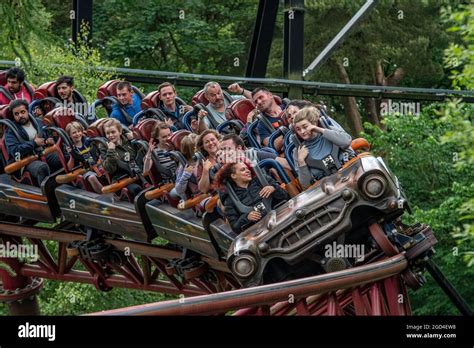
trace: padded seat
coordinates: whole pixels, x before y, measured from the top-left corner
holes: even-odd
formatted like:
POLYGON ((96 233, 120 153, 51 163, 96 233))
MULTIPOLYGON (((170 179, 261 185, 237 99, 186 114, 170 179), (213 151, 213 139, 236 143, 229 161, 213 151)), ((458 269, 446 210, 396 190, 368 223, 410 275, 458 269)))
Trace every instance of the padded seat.
POLYGON ((209 103, 209 100, 205 97, 203 88, 202 90, 198 91, 192 98, 192 106, 194 106, 200 103, 206 105, 209 103))
POLYGON ((155 119, 146 119, 142 121, 135 127, 134 128, 133 132, 134 134, 136 139, 143 140, 147 142, 150 141, 152 131, 155 126, 159 121, 155 119))
POLYGON ((94 122, 90 125, 89 126, 86 132, 87 136, 92 138, 97 137, 105 137, 104 124, 104 123, 110 119, 105 118, 102 118, 94 122))
POLYGON ((76 117, 74 112, 72 109, 63 107, 59 107, 54 109, 47 114, 45 115, 45 119, 48 120, 52 121, 53 124, 58 127, 65 130, 66 126, 70 123, 76 121, 76 117))
POLYGON ((0 119, 7 119, 8 117, 8 105, 0 105, 0 119))
POLYGON ((141 103, 141 109, 144 110, 150 108, 157 108, 159 104, 160 100, 159 98, 160 94, 159 91, 153 91, 145 96, 142 100, 141 103))
POLYGON ((247 124, 247 117, 250 112, 256 108, 255 104, 251 100, 247 99, 240 99, 236 100, 229 105, 226 110, 226 117, 229 121, 231 119, 236 119, 240 120, 243 124, 247 124))
POLYGON ((172 134, 171 138, 169 141, 169 143, 173 146, 176 151, 180 151, 181 142, 184 137, 192 133, 186 130, 178 130, 172 134))
POLYGON ((119 80, 110 80, 105 83, 99 87, 99 88, 96 95, 98 100, 99 99, 103 99, 104 97, 111 96, 115 96, 116 98, 116 85, 121 81, 119 80))
POLYGON ((59 95, 57 94, 56 85, 55 81, 51 81, 43 84, 38 87, 34 94, 34 99, 43 99, 47 97, 54 97, 59 98, 59 95))

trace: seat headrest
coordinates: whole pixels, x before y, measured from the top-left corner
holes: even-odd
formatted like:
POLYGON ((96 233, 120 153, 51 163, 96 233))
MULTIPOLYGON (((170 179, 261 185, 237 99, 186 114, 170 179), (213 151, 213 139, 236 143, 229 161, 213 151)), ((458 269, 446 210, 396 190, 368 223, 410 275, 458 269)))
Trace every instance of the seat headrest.
POLYGON ((119 80, 110 80, 100 86, 97 92, 97 99, 103 99, 104 97, 111 96, 115 96, 117 95, 116 90, 116 85, 121 81, 119 80))
POLYGON ((234 101, 227 107, 226 112, 226 117, 228 120, 233 119, 237 119, 246 124, 247 122, 247 117, 250 112, 256 108, 255 104, 251 100, 247 99, 240 99, 234 101))
POLYGON ((281 105, 282 104, 282 100, 280 96, 274 95, 274 99, 277 104, 277 105, 281 105))
POLYGON ((204 92, 204 90, 201 90, 195 94, 192 98, 192 106, 194 106, 199 103, 206 105, 209 103, 209 100, 205 97, 204 92))
POLYGON ((4 71, 0 71, 0 86, 3 86, 7 84, 7 77, 6 79, 7 72, 5 69, 4 71))
POLYGON ((142 121, 134 128, 133 132, 135 136, 136 139, 140 139, 148 142, 151 138, 151 134, 153 129, 155 126, 159 121, 155 119, 146 119, 142 121))
POLYGON ((180 151, 181 142, 184 137, 192 133, 187 130, 179 130, 175 132, 174 132, 171 137, 169 143, 173 146, 176 151, 180 151))
POLYGON ((70 123, 76 120, 74 111, 72 109, 63 107, 57 107, 49 112, 45 115, 45 119, 51 119, 52 123, 56 126, 65 130, 66 126, 70 123))
POLYGON ((6 119, 10 118, 8 116, 8 105, 0 105, 0 119, 6 119))
POLYGON ((106 118, 101 118, 89 125, 88 129, 86 131, 87 136, 92 138, 95 137, 105 137, 104 124, 106 122, 110 119, 106 118))
POLYGON ((57 94, 56 86, 56 82, 55 81, 51 81, 43 84, 38 87, 34 93, 33 99, 43 99, 47 97, 53 97, 60 98, 57 94))
POLYGON ((159 91, 153 91, 145 96, 142 100, 141 103, 141 109, 144 110, 150 108, 158 108, 159 103, 160 99, 159 98, 160 94, 159 91))

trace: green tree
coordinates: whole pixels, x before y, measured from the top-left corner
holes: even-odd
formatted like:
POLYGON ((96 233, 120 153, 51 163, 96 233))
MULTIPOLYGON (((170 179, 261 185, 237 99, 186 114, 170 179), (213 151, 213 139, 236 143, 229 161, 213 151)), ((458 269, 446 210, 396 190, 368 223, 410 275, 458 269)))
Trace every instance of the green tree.
POLYGON ((94 7, 94 42, 107 59, 111 60, 116 66, 152 69, 157 70, 202 73, 233 73, 242 74, 246 61, 246 46, 253 28, 251 24, 256 13, 256 1, 240 0, 229 2, 213 2, 200 0, 165 2, 157 0, 143 0, 138 7, 126 0, 105 0, 96 3, 94 7))
MULTIPOLYGON (((454 88, 474 90, 474 5, 470 4, 456 9, 448 7, 442 13, 445 19, 451 26, 449 30, 460 35, 462 41, 458 43, 452 43, 446 51, 445 60, 446 64, 451 70, 454 88)), ((456 144, 459 149, 455 154, 456 160, 454 167, 458 170, 472 173, 474 169, 474 129, 473 125, 474 105, 467 105, 458 100, 454 100, 441 109, 440 113, 442 122, 452 124, 452 130, 445 133, 441 139, 445 144, 456 144)), ((466 197, 462 205, 458 208, 459 218, 463 226, 454 230, 455 235, 461 247, 466 250, 464 254, 469 266, 474 265, 474 199, 472 195, 466 197)), ((473 180, 466 185, 474 186, 473 180)))
MULTIPOLYGON (((453 131, 454 127, 451 123, 440 122, 438 115, 440 105, 425 108, 419 116, 403 115, 388 115, 383 119, 387 129, 383 131, 376 126, 369 124, 364 125, 369 130, 364 135, 370 142, 375 155, 382 156, 393 172, 399 179, 413 211, 412 215, 405 214, 403 220, 407 223, 421 222, 430 225, 438 241, 435 247, 434 260, 448 278, 470 304, 474 304, 474 290, 470 281, 474 275, 474 268, 466 268, 461 256, 469 249, 466 244, 458 244, 451 232, 462 229, 461 210, 464 201, 474 195, 474 172, 467 170, 456 170, 453 165, 453 154, 460 150, 457 142, 442 144, 440 138, 442 134, 453 131)), ((457 310, 430 276, 426 274, 428 282, 420 289, 410 294, 415 314, 422 315, 434 315, 459 314, 457 310)))
MULTIPOLYGON (((453 35, 445 31, 441 22, 439 12, 442 2, 437 0, 410 1, 406 0, 381 0, 375 7, 320 69, 307 76, 309 80, 388 86, 436 87, 448 85, 443 66, 443 52, 453 35)), ((307 0, 305 4, 305 66, 308 66, 366 1, 340 0, 312 1, 307 0)), ((334 98, 333 101, 342 103, 344 107, 336 106, 343 109, 354 134, 358 134, 362 129, 363 121, 366 120, 381 127, 380 101, 369 98, 359 101, 352 97, 348 98, 334 98)), ((270 71, 275 76, 281 76, 281 57, 282 37, 276 40, 270 71)))
POLYGON ((12 0, 10 1, 4 1, 0 2, 0 18, 3 18, 0 22, 0 45, 2 48, 3 58, 14 59, 28 67, 32 66, 32 58, 30 54, 30 46, 33 42, 46 41, 51 42, 49 31, 50 15, 45 9, 40 0, 12 0))
POLYGON ((31 54, 33 64, 31 68, 27 70, 30 81, 38 85, 47 81, 55 80, 58 76, 65 75, 73 76, 75 81, 75 86, 86 98, 90 102, 95 100, 98 87, 106 81, 113 77, 113 73, 106 71, 96 69, 100 67, 109 66, 110 64, 103 60, 98 50, 92 48, 86 44, 85 39, 86 28, 84 28, 80 39, 76 46, 67 44, 63 47, 59 46, 39 44, 31 47, 31 54))

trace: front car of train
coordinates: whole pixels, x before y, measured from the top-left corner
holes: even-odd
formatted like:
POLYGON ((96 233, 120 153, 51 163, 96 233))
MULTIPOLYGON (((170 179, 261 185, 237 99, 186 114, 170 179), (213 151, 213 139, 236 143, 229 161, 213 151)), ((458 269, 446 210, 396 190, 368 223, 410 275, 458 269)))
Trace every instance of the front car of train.
POLYGON ((358 156, 336 173, 321 180, 312 187, 289 201, 241 234, 235 239, 228 253, 228 266, 244 286, 254 286, 279 280, 270 273, 286 268, 286 277, 291 269, 304 269, 311 274, 335 271, 358 265, 367 255, 366 250, 370 251, 374 245, 369 226, 379 224, 385 233, 397 230, 398 226, 402 226, 400 219, 405 210, 409 209, 407 201, 396 177, 391 172, 382 159, 367 153, 358 156), (344 245, 358 245, 359 255, 344 255, 344 245), (328 251, 334 252, 328 256, 328 251))

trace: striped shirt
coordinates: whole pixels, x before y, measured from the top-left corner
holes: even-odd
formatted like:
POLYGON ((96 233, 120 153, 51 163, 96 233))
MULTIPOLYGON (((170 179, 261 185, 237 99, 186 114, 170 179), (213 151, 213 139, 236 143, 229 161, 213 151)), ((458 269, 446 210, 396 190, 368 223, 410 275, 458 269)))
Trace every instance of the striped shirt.
POLYGON ((166 151, 156 148, 155 147, 154 152, 154 153, 157 159, 159 160, 160 164, 171 171, 172 175, 171 177, 165 173, 159 173, 162 175, 163 179, 172 179, 175 177, 176 173, 177 165, 176 163, 170 156, 166 155, 166 151))

